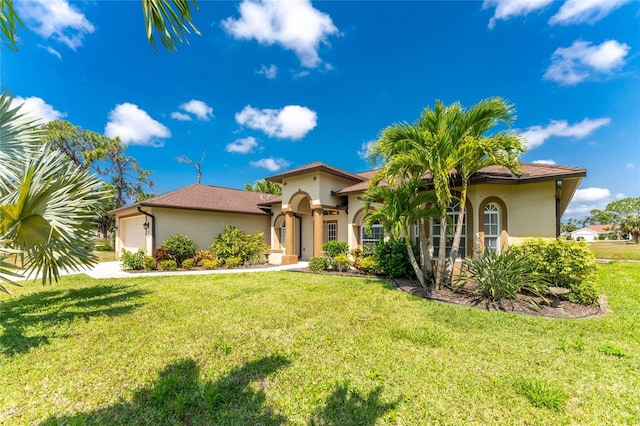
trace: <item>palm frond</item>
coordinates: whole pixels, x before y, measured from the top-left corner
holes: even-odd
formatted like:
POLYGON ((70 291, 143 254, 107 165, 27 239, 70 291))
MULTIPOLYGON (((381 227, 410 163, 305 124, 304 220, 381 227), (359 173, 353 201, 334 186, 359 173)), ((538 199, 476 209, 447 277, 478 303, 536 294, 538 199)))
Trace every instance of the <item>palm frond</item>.
POLYGON ((0 29, 2 33, 2 38, 5 45, 11 50, 18 50, 18 37, 17 32, 19 27, 25 28, 24 25, 16 11, 13 4, 13 0, 2 0, 0 3, 0 29))
MULTIPOLYGON (((142 0, 142 5, 145 23, 147 39, 157 52, 154 36, 155 32, 167 51, 172 52, 177 50, 177 44, 187 40, 186 35, 191 33, 191 29, 196 34, 201 34, 194 24, 193 25, 189 0, 142 0)), ((191 0, 197 11, 198 5, 196 0, 191 0)))

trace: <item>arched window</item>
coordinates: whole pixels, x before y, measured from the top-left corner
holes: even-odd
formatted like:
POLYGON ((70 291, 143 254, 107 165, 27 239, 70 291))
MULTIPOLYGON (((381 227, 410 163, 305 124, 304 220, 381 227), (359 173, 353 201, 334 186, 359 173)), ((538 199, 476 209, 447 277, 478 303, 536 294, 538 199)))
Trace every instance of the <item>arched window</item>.
MULTIPOLYGON (((446 214, 447 218, 446 243, 446 248, 445 255, 449 256, 452 246, 458 219, 460 202, 458 199, 453 199, 452 205, 448 206, 446 214)), ((433 256, 435 257, 439 256, 440 237, 440 225, 439 221, 431 219, 430 231, 431 241, 433 249, 433 256)), ((463 221, 462 232, 458 254, 459 259, 465 258, 467 254, 466 251, 467 216, 465 207, 465 213, 463 221)))
POLYGON ((500 239, 500 207, 495 203, 488 203, 484 209, 484 247, 489 248, 496 252, 500 252, 500 247, 499 243, 500 239))
POLYGON ((367 246, 372 247, 376 245, 380 241, 384 239, 384 234, 382 225, 379 220, 372 224, 371 233, 367 233, 366 226, 364 225, 365 221, 363 219, 363 223, 361 227, 361 246, 367 246))

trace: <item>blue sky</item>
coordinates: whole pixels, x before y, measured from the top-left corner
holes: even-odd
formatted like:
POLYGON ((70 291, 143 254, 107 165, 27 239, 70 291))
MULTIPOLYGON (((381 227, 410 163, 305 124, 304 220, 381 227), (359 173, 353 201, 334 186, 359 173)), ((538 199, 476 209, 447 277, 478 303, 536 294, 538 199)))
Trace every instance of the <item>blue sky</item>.
POLYGON ((514 103, 518 112, 514 130, 527 137, 529 150, 521 159, 528 162, 541 161, 587 168, 587 174, 564 217, 581 217, 617 198, 640 195, 640 3, 627 0, 436 2, 249 1, 235 2, 201 1, 193 20, 202 35, 193 34, 171 55, 159 45, 157 54, 146 41, 141 6, 138 0, 122 1, 13 0, 29 30, 19 32, 23 43, 18 53, 2 49, 0 77, 2 84, 42 120, 64 119, 84 128, 122 138, 143 168, 150 169, 159 194, 197 181, 195 167, 175 161, 177 156, 186 156, 198 162, 205 151, 202 183, 240 188, 261 178, 314 161, 322 161, 354 173, 371 168, 362 154, 384 127, 400 121, 415 122, 424 106, 433 106, 436 99, 470 106, 485 97, 500 96, 514 103))

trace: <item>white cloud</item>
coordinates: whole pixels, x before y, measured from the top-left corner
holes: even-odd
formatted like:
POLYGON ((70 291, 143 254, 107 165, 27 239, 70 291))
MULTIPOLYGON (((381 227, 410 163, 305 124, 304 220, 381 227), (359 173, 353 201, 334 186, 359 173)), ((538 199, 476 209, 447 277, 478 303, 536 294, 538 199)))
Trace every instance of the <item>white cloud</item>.
POLYGON ((327 38, 331 35, 337 34, 338 30, 333 23, 330 16, 314 8, 309 0, 289 1, 265 0, 245 0, 239 5, 240 19, 230 17, 222 21, 222 25, 228 33, 238 39, 248 40, 255 39, 261 44, 271 45, 278 44, 286 49, 294 51, 300 60, 302 65, 309 68, 314 68, 323 63, 318 54, 319 43, 327 43, 327 38))
POLYGON ((607 125, 611 122, 611 118, 590 119, 586 118, 582 121, 573 125, 569 125, 566 120, 552 120, 548 126, 533 126, 528 128, 521 132, 521 136, 523 136, 528 149, 533 149, 543 144, 549 137, 571 137, 581 139, 591 134, 600 127, 607 125))
POLYGON ((170 130, 164 125, 150 117, 148 113, 134 104, 129 103, 117 104, 109 114, 109 121, 105 128, 105 135, 111 138, 118 137, 126 144, 152 146, 159 147, 164 144, 161 140, 171 136, 170 130))
POLYGON ((253 152, 254 148, 258 146, 257 140, 253 137, 247 137, 245 138, 238 139, 226 145, 225 149, 227 152, 234 153, 246 154, 252 152, 253 152))
POLYGON ((540 160, 536 160, 532 162, 535 164, 540 164, 553 165, 557 163, 553 160, 549 159, 542 159, 540 160))
POLYGON ((576 41, 569 47, 556 49, 551 58, 551 64, 544 74, 544 78, 565 85, 574 85, 587 79, 611 73, 624 65, 626 56, 631 48, 626 44, 620 43, 615 40, 608 40, 598 45, 593 46, 590 42, 576 41))
POLYGON ((577 189, 572 200, 574 202, 580 203, 581 202, 590 202, 607 200, 612 196, 609 190, 605 188, 597 188, 591 187, 589 188, 581 189, 577 189))
POLYGON ((516 16, 524 16, 534 11, 542 9, 554 1, 552 0, 485 0, 483 3, 483 9, 495 7, 494 15, 490 20, 488 26, 490 29, 494 27, 497 20, 506 20, 516 16))
POLYGON ((62 55, 56 50, 49 46, 38 45, 38 47, 39 47, 45 50, 52 55, 57 57, 58 59, 62 59, 62 55))
POLYGON ((192 119, 193 118, 189 115, 181 112, 176 112, 178 111, 174 112, 173 112, 170 114, 171 118, 181 121, 191 121, 192 119))
POLYGON ((66 113, 61 112, 57 110, 52 106, 46 103, 42 98, 36 97, 32 97, 24 98, 16 95, 12 101, 11 108, 17 107, 22 104, 20 111, 22 113, 30 115, 35 119, 37 119, 38 124, 42 124, 65 117, 66 113))
POLYGON ((14 2, 19 13, 25 24, 29 27, 36 33, 46 39, 54 39, 66 45, 71 49, 75 51, 78 47, 82 45, 82 40, 85 34, 93 33, 95 29, 92 23, 77 9, 69 4, 68 0, 31 0, 27 1, 20 1, 14 2))
POLYGON ((566 25, 571 24, 587 23, 592 24, 609 15, 612 11, 629 2, 631 0, 566 0, 558 12, 550 18, 549 23, 553 25, 558 24, 566 25))
POLYGON ((213 118, 213 109, 204 102, 199 100, 193 99, 189 101, 180 105, 180 110, 181 109, 196 116, 200 120, 205 121, 209 121, 212 116, 213 118))
POLYGON ((363 159, 367 159, 368 157, 368 153, 369 149, 374 142, 376 142, 373 140, 369 140, 371 141, 364 142, 362 143, 360 148, 357 152, 358 156, 363 159))
POLYGON ((603 210, 612 199, 610 191, 605 188, 591 188, 579 189, 576 191, 572 200, 565 212, 563 216, 572 217, 583 217, 589 214, 591 210, 598 209, 603 210))
POLYGON ((634 163, 630 162, 626 164, 626 166, 628 169, 632 169, 632 171, 636 167, 634 163))
POLYGON ((246 106, 241 112, 235 114, 236 121, 241 125, 245 125, 255 130, 260 130, 272 137, 293 139, 294 140, 302 138, 317 125, 317 113, 309 108, 297 105, 288 105, 281 109, 256 109, 250 106, 246 106))
POLYGON ((275 158, 272 157, 268 158, 264 158, 257 161, 253 161, 249 163, 251 166, 256 167, 264 168, 272 172, 278 171, 282 168, 289 166, 289 163, 285 160, 281 158, 275 158))
POLYGON ((272 64, 268 67, 267 66, 263 64, 259 70, 256 70, 256 74, 260 74, 265 76, 268 79, 275 79, 277 76, 277 71, 278 69, 276 65, 272 64))

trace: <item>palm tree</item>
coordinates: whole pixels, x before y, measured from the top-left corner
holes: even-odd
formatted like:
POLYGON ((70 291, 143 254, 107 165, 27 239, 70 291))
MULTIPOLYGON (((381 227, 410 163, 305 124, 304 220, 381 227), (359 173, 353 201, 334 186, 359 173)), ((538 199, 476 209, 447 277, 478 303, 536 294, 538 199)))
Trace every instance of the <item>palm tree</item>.
POLYGON ((410 226, 417 222, 422 223, 426 219, 433 217, 439 217, 439 212, 435 207, 436 201, 433 197, 433 192, 427 191, 424 182, 420 179, 408 179, 387 183, 381 182, 385 179, 383 170, 375 175, 363 197, 364 203, 363 210, 370 212, 365 219, 365 227, 370 229, 373 224, 380 221, 386 234, 395 240, 403 239, 414 271, 420 283, 424 287, 433 280, 433 272, 429 250, 422 249, 420 262, 416 259, 410 239, 410 226), (374 208, 371 206, 375 203, 382 203, 374 208))
POLYGON ((260 192, 269 194, 280 195, 282 194, 282 188, 281 184, 264 179, 260 179, 262 180, 257 181, 253 184, 247 183, 244 188, 246 191, 255 192, 260 192))
MULTIPOLYGON (((152 47, 156 50, 154 34, 156 34, 167 51, 172 52, 177 50, 177 45, 186 40, 186 35, 192 31, 199 35, 199 30, 193 25, 189 0, 141 0, 147 38, 152 47)), ((14 50, 18 50, 18 28, 24 25, 15 9, 13 0, 2 0, 0 4, 0 27, 2 39, 8 48, 14 50)), ((199 8, 196 0, 191 0, 195 9, 199 8)))
POLYGON ((500 131, 486 137, 486 133, 501 123, 508 126, 515 120, 515 107, 500 97, 495 97, 482 100, 477 104, 465 111, 458 103, 452 106, 458 110, 454 120, 450 125, 452 132, 457 175, 461 180, 459 213, 445 278, 446 282, 450 280, 454 262, 458 256, 463 226, 468 187, 472 177, 483 168, 496 165, 506 167, 510 172, 517 173, 521 169, 518 159, 525 150, 520 136, 509 131, 500 131))
MULTIPOLYGON (((80 169, 64 154, 41 143, 41 131, 33 121, 19 111, 20 107, 11 108, 11 98, 6 90, 0 97, 0 164, 0 262, 0 274, 16 275, 3 260, 19 252, 27 278, 34 274, 40 274, 43 283, 58 280, 61 269, 80 270, 81 266, 94 264, 97 259, 93 254, 91 242, 99 209, 104 196, 100 189, 103 182, 85 170, 80 169)), ((0 275, 3 282, 12 283, 10 279, 0 275)), ((0 284, 0 291, 9 292, 7 288, 0 284)))

